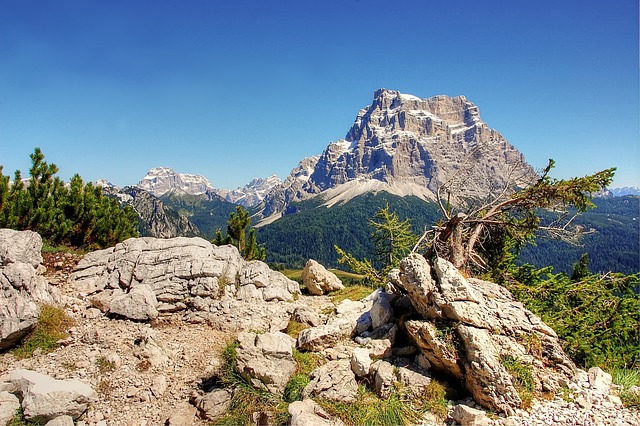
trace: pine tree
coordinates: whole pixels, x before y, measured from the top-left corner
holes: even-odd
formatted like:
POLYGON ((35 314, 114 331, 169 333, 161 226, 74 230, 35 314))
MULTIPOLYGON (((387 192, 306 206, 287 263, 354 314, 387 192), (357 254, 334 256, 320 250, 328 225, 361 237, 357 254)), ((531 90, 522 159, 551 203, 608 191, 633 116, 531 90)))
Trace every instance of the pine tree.
POLYGON ((249 211, 244 210, 241 206, 237 205, 235 213, 231 213, 227 228, 227 232, 238 249, 242 253, 244 252, 246 241, 246 230, 250 223, 249 211))
POLYGON ((409 219, 401 221, 396 212, 391 212, 388 202, 385 207, 379 210, 369 222, 374 229, 370 236, 374 244, 374 262, 368 259, 358 260, 351 254, 346 252, 336 245, 333 246, 339 258, 338 263, 346 265, 355 273, 364 275, 366 280, 377 285, 383 285, 389 271, 398 266, 399 262, 410 250, 417 238, 412 232, 409 219))

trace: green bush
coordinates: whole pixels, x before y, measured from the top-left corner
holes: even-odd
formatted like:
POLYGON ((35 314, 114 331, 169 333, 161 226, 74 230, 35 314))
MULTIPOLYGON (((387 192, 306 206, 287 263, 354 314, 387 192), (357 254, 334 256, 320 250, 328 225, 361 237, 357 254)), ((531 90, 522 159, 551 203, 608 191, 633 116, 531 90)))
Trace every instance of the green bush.
POLYGON ((512 269, 504 283, 519 301, 524 303, 526 307, 541 317, 546 324, 553 328, 562 340, 565 352, 579 365, 585 368, 597 365, 606 370, 618 368, 638 368, 640 361, 640 295, 634 292, 640 281, 640 274, 626 275, 616 273, 592 274, 583 277, 578 281, 574 281, 564 274, 553 274, 552 268, 536 269, 528 264, 512 269))

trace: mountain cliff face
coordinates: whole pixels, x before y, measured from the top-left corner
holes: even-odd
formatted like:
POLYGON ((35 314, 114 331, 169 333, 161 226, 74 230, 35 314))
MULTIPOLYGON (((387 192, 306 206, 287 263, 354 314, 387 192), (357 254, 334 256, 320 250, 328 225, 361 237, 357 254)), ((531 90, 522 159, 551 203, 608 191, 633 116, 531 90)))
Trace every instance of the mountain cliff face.
POLYGON ((161 196, 170 191, 180 190, 188 194, 195 195, 203 194, 214 191, 214 189, 209 181, 204 176, 193 174, 184 174, 175 172, 173 169, 165 167, 156 167, 148 171, 146 176, 136 186, 157 197, 161 196))
POLYGON ((463 96, 451 97, 442 95, 424 99, 381 88, 375 92, 372 104, 360 111, 345 138, 329 145, 320 156, 306 159, 292 173, 285 182, 266 197, 263 216, 276 216, 285 209, 289 202, 303 200, 322 193, 328 205, 349 199, 366 192, 386 191, 398 195, 414 195, 426 200, 435 200, 438 188, 446 184, 459 198, 481 197, 503 186, 507 180, 525 180, 533 176, 533 169, 525 163, 523 156, 498 133, 481 120, 478 107, 463 96))
POLYGON ((158 198, 145 190, 138 187, 129 186, 120 190, 116 188, 108 188, 102 187, 105 194, 116 197, 123 203, 131 205, 139 216, 139 224, 138 229, 141 236, 148 236, 160 238, 171 238, 179 236, 191 237, 203 235, 198 228, 186 217, 178 213, 174 210, 168 207, 158 198))
MULTIPOLYGON (((209 200, 223 200, 246 207, 252 207, 260 204, 268 193, 283 182, 275 174, 265 178, 255 178, 249 183, 243 187, 232 190, 214 188, 208 179, 201 175, 177 173, 173 169, 165 167, 156 167, 148 171, 146 175, 136 186, 157 197, 161 197, 170 194, 177 196, 182 196, 200 195, 204 196, 209 200)), ((101 186, 109 186, 106 181, 101 186)))
POLYGON ((265 178, 254 178, 246 185, 244 187, 233 190, 219 189, 215 190, 217 194, 227 201, 232 203, 241 205, 245 207, 252 207, 260 204, 268 193, 274 188, 283 183, 282 180, 275 174, 265 178))

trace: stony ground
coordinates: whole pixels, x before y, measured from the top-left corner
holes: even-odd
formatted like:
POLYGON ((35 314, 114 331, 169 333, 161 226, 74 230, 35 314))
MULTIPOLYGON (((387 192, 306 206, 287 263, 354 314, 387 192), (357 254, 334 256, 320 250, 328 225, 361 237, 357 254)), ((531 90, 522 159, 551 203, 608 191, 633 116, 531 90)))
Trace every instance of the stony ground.
MULTIPOLYGON (((165 317, 151 325, 122 320, 109 319, 80 299, 67 285, 67 279, 79 258, 70 254, 45 255, 46 277, 60 291, 66 309, 76 322, 64 346, 49 354, 18 361, 11 353, 0 354, 0 375, 15 368, 27 368, 61 379, 78 378, 90 384, 100 394, 100 399, 82 419, 88 425, 130 426, 163 425, 171 416, 189 419, 185 424, 204 425, 208 423, 194 416, 195 408, 188 402, 194 394, 202 393, 207 381, 215 376, 220 364, 219 357, 220 350, 231 337, 205 324, 189 324, 177 319, 165 317), (153 335, 156 343, 154 358, 145 357, 140 344, 141 336, 153 335)), ((590 389, 588 383, 578 381, 571 397, 537 401, 529 411, 519 410, 515 416, 508 418, 484 418, 482 423, 508 426, 525 425, 614 425, 633 426, 640 425, 640 411, 622 407, 615 396, 602 395, 590 389)), ((455 424, 450 418, 445 424, 455 424)), ((464 401, 473 407, 473 401, 464 401)))
MULTIPOLYGON (((0 374, 15 368, 32 369, 59 379, 78 378, 92 385, 99 392, 100 400, 87 415, 85 421, 89 424, 95 424, 104 419, 108 425, 162 425, 173 414, 183 411, 187 413, 194 410, 188 403, 191 394, 198 391, 200 385, 214 374, 219 364, 218 353, 229 337, 203 324, 186 324, 180 321, 160 320, 152 326, 169 359, 166 364, 155 366, 144 358, 134 355, 139 352, 136 343, 141 333, 151 326, 130 321, 109 319, 94 310, 87 309, 88 304, 75 296, 66 286, 67 278, 78 259, 72 255, 45 255, 46 277, 62 292, 66 310, 76 321, 66 345, 49 354, 17 361, 10 353, 0 354, 0 374)), ((206 422, 194 419, 192 425, 205 424, 206 422)))

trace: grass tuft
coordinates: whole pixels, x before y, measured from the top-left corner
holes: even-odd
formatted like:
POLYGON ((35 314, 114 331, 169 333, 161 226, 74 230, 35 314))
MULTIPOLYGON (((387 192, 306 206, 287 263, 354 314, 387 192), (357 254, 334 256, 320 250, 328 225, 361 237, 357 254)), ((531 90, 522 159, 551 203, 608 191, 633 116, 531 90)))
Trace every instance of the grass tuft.
POLYGON ((626 407, 634 407, 640 409, 640 393, 633 393, 628 390, 633 386, 637 386, 640 387, 640 368, 616 368, 611 371, 613 383, 624 387, 620 395, 621 400, 626 407))
POLYGON ((329 293, 334 304, 336 305, 345 300, 348 299, 355 301, 360 300, 368 296, 375 290, 371 287, 363 285, 357 284, 358 285, 347 286, 343 289, 339 290, 329 293))
POLYGON ((362 425, 379 426, 413 425, 419 423, 426 412, 430 412, 443 419, 446 417, 448 407, 445 388, 440 382, 433 380, 421 395, 414 395, 411 389, 402 386, 396 385, 387 399, 381 399, 363 383, 359 385, 357 398, 357 402, 352 404, 323 400, 318 401, 323 408, 330 414, 339 418, 348 425, 358 426, 362 425))
POLYGON ((535 383, 533 378, 532 367, 519 359, 510 355, 503 355, 501 358, 501 363, 511 375, 513 379, 513 384, 517 391, 522 401, 521 408, 530 408, 534 397, 535 383))
POLYGON ((40 312, 37 323, 33 331, 22 341, 21 345, 15 348, 13 352, 17 358, 22 359, 32 357, 35 351, 39 349, 43 355, 55 350, 58 346, 58 341, 68 337, 68 329, 74 325, 73 319, 67 315, 63 308, 48 304, 43 304, 40 308, 40 312))

